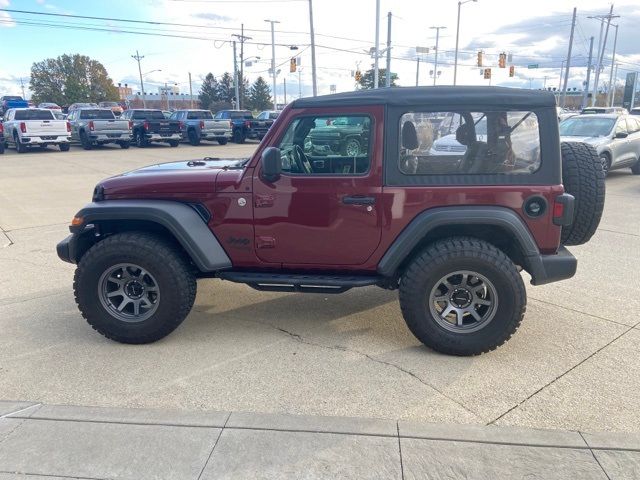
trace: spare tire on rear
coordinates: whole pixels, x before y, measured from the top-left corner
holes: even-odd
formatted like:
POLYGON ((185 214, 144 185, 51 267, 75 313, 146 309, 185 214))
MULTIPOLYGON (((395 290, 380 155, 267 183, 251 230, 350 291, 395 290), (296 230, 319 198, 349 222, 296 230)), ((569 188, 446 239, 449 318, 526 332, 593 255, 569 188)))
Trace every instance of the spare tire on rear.
POLYGON ((562 176, 565 192, 575 197, 575 210, 573 222, 570 226, 562 228, 561 241, 562 245, 579 245, 588 242, 595 232, 599 224, 603 211, 605 199, 605 175, 602 164, 595 148, 588 144, 576 142, 561 142, 562 164, 562 176))

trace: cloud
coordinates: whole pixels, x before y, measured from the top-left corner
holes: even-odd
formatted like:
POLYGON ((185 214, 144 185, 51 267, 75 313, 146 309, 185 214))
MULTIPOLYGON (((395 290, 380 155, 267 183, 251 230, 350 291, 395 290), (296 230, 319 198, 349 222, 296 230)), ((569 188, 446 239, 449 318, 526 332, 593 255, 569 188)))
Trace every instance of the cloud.
MULTIPOLYGON (((0 28, 8 28, 15 27, 16 23, 8 12, 0 12, 0 28)), ((0 8, 9 8, 10 4, 9 0, 0 0, 0 8)))
POLYGON ((198 13, 193 15, 191 15, 195 18, 207 20, 210 20, 218 22, 229 22, 235 19, 232 18, 227 16, 210 13, 198 13))

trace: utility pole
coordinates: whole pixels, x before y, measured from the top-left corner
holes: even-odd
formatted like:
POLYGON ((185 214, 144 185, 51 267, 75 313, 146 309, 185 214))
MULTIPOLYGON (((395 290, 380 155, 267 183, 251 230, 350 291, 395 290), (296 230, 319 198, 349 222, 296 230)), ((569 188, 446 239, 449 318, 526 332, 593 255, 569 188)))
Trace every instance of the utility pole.
POLYGON ((420 58, 418 55, 416 59, 417 60, 416 67, 416 87, 420 86, 419 85, 419 74, 420 62, 420 58))
POLYGON ((22 94, 22 98, 25 99, 25 92, 23 80, 24 79, 20 78, 20 82, 22 94))
POLYGON ((391 84, 391 33, 392 17, 392 13, 388 11, 388 24, 387 41, 386 64, 386 73, 385 86, 390 88, 391 84))
POLYGON ((284 104, 286 107, 287 101, 287 95, 286 78, 283 78, 284 94, 284 104))
POLYGON ((277 82, 277 78, 275 62, 275 34, 274 25, 281 22, 277 21, 271 20, 265 20, 265 22, 270 22, 271 26, 272 54, 271 65, 273 85, 273 90, 274 110, 278 110, 277 105, 277 97, 276 92, 277 82))
POLYGON ((312 80, 312 93, 314 97, 317 96, 317 85, 316 68, 315 45, 314 25, 313 20, 313 13, 312 0, 309 0, 309 6, 310 28, 311 56, 312 80))
POLYGON ((565 106, 567 86, 570 69, 572 49, 574 34, 575 27, 576 23, 577 9, 578 8, 574 7, 573 12, 572 24, 570 36, 568 52, 566 62, 564 81, 562 88, 562 95, 560 104, 561 108, 565 106))
POLYGON ((583 108, 587 106, 588 100, 588 95, 590 83, 590 77, 592 65, 594 36, 590 36, 590 43, 588 61, 587 70, 586 83, 584 87, 583 99, 581 107, 583 108))
POLYGON ((375 37, 375 41, 374 56, 375 54, 374 63, 374 89, 377 89, 379 84, 379 35, 380 13, 380 0, 376 0, 376 14, 375 37))
MULTIPOLYGON (((613 107, 615 102, 615 97, 616 95, 615 84, 614 87, 612 91, 611 102, 610 106, 613 107)), ((617 79, 618 67, 619 64, 615 64, 615 70, 614 79, 617 79)))
POLYGON ((236 41, 232 41, 233 51, 233 55, 234 77, 234 82, 235 108, 238 109, 240 108, 239 99, 239 87, 238 70, 237 66, 236 47, 236 41))
POLYGON ((615 33, 611 64, 610 75, 609 80, 608 103, 610 103, 610 106, 613 106, 613 102, 611 93, 615 88, 614 70, 616 50, 617 43, 618 29, 619 25, 614 25, 615 29, 616 29, 615 33))
POLYGON ((435 29, 436 31, 436 43, 435 48, 434 71, 434 76, 433 74, 434 79, 433 83, 434 87, 436 85, 437 77, 438 58, 439 48, 439 33, 440 29, 445 29, 448 27, 442 26, 433 26, 429 28, 431 29, 435 29))
POLYGON ((458 60, 459 40, 460 20, 461 10, 461 6, 466 3, 472 2, 477 2, 477 0, 467 0, 463 1, 458 1, 457 23, 456 32, 456 41, 454 63, 454 72, 453 85, 455 86, 457 83, 457 70, 458 60))
POLYGON ((564 70, 565 60, 562 60, 561 64, 559 81, 558 94, 561 91, 563 82, 563 74, 564 70))
POLYGON ((140 56, 138 50, 136 50, 136 54, 134 57, 132 54, 132 58, 134 58, 138 63, 139 72, 141 89, 143 104, 143 108, 147 109, 146 108, 146 102, 145 93, 142 74, 141 69, 141 65, 140 61, 144 58, 144 56, 140 56))
POLYGON ((237 101, 238 110, 242 108, 242 102, 244 83, 244 45, 245 41, 252 39, 252 37, 244 36, 244 26, 245 25, 241 24, 241 35, 232 34, 233 37, 237 37, 240 42, 240 64, 239 85, 237 101))
POLYGON ((192 81, 191 72, 188 73, 189 81, 189 85, 190 103, 190 108, 194 108, 193 100, 192 85, 192 81))
POLYGON ((301 74, 301 68, 298 68, 298 91, 299 95, 298 98, 302 98, 302 93, 301 74))
POLYGON ((607 24, 604 37, 604 40, 601 46, 599 43, 598 57, 595 72, 593 91, 591 102, 592 106, 596 105, 597 101, 597 90, 599 81, 599 77, 602 67, 603 59, 607 41, 609 28, 611 23, 612 18, 619 18, 619 16, 614 16, 612 12, 614 7, 612 4, 608 15, 598 16, 592 18, 598 18, 601 22, 601 36, 603 28, 605 19, 607 20, 607 24))

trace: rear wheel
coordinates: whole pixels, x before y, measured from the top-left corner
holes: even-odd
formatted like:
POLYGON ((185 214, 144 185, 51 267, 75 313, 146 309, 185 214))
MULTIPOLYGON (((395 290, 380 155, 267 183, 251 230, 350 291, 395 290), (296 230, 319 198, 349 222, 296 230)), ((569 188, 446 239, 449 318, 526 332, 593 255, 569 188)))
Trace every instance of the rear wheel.
POLYGON ((605 173, 602 159, 593 147, 584 143, 565 142, 561 144, 563 180, 565 191, 575 197, 575 210, 573 222, 570 226, 562 228, 561 243, 565 245, 579 245, 588 242, 595 232, 599 224, 603 212, 605 199, 605 173))
POLYGON ((66 152, 70 150, 70 144, 68 143, 63 143, 59 144, 59 150, 63 152, 66 152))
POLYGON ((157 237, 144 233, 131 232, 112 235, 93 246, 80 260, 74 279, 74 290, 77 304, 83 316, 93 328, 106 337, 119 342, 136 344, 149 343, 163 338, 179 326, 192 308, 196 294, 196 280, 186 259, 169 243, 157 237))
POLYGON ((636 175, 640 175, 640 158, 631 168, 632 173, 636 175))
POLYGON ((238 144, 242 144, 245 143, 245 136, 243 132, 239 129, 238 129, 234 131, 233 136, 233 141, 238 144))
POLYGON ((130 142, 128 141, 121 141, 123 142, 119 142, 119 147, 120 145, 121 149, 129 149, 130 147, 130 142))
POLYGON ((27 146, 21 143, 19 137, 17 133, 15 133, 14 136, 14 140, 16 148, 17 153, 21 154, 26 152, 28 148, 27 146))
POLYGON ((135 138, 136 146, 140 148, 144 148, 148 146, 149 143, 144 133, 137 131, 135 135, 135 138))
POLYGON ((481 354, 495 349, 509 339, 519 327, 526 308, 526 291, 521 277, 512 261, 501 251, 489 243, 471 238, 457 237, 439 241, 429 246, 413 260, 401 278, 400 287, 400 304, 407 326, 418 339, 427 346, 442 353, 467 356, 481 354))
POLYGON ((179 143, 179 141, 177 140, 171 140, 167 143, 169 143, 170 147, 178 147, 179 143))
POLYGON ((341 152, 343 156, 351 157, 355 157, 359 155, 361 150, 361 146, 359 141, 354 138, 350 138, 344 143, 341 149, 341 152))
POLYGON ((5 148, 5 144, 3 139, 0 139, 0 154, 4 154, 5 148))
POLYGON ((187 134, 189 143, 193 146, 196 146, 200 144, 200 138, 197 133, 194 129, 190 129, 187 134))
POLYGON ((90 150, 92 149, 92 145, 91 141, 89 137, 85 131, 81 131, 80 134, 80 141, 81 145, 84 150, 90 150))
POLYGON ((226 138, 221 138, 217 140, 220 146, 221 145, 226 145, 228 142, 226 138))

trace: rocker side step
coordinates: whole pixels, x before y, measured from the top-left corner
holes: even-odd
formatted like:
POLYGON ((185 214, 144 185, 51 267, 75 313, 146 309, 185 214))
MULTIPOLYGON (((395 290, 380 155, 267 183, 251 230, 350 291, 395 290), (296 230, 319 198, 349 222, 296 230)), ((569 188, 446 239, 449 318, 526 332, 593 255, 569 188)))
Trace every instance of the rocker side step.
POLYGON ((264 291, 326 293, 342 293, 354 287, 359 287, 375 285, 381 281, 381 277, 375 276, 312 275, 242 272, 232 271, 221 271, 217 276, 222 279, 238 283, 244 283, 255 289, 264 291))

